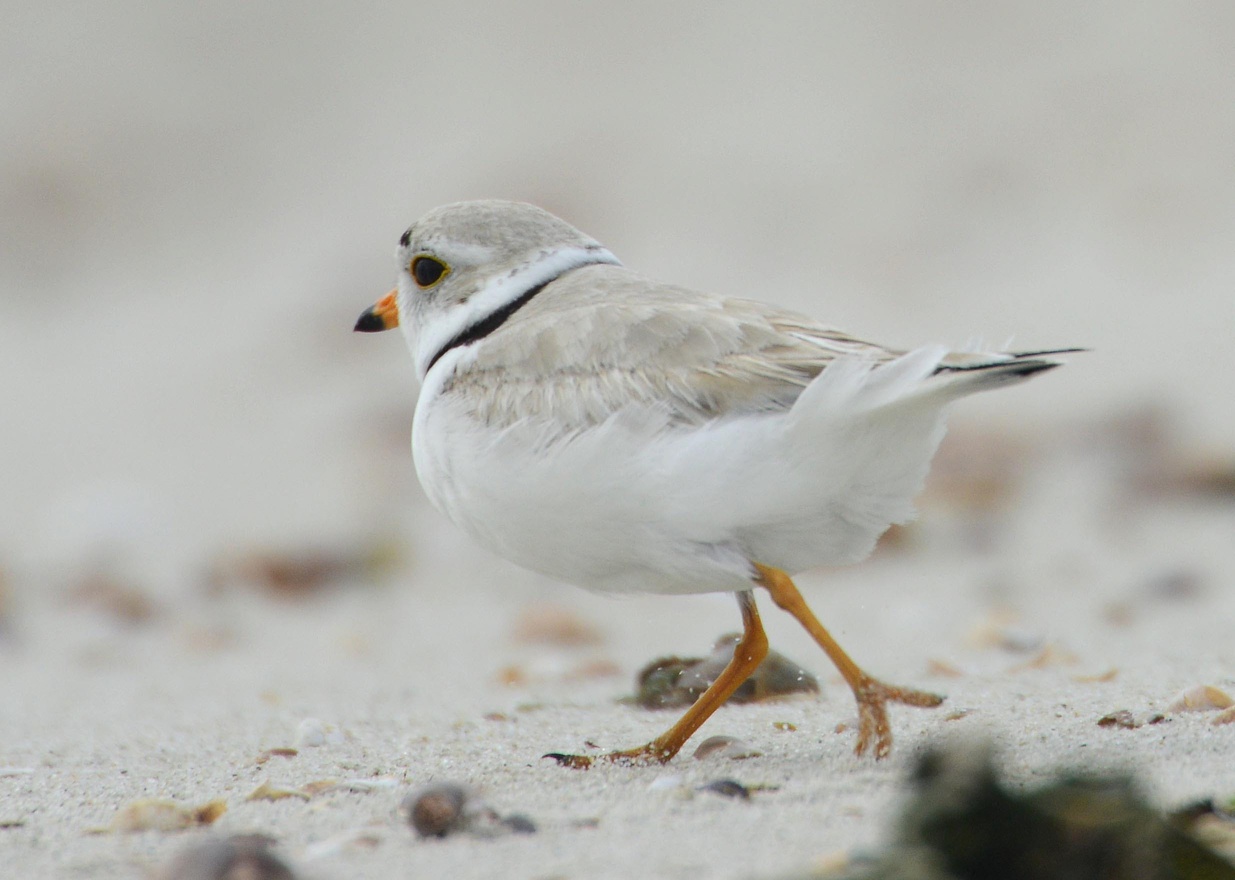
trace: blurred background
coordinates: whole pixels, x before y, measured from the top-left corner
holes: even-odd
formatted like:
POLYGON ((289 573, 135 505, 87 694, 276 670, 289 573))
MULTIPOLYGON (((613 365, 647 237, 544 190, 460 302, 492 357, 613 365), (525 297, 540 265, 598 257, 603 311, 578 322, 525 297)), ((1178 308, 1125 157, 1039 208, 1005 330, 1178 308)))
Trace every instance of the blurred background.
POLYGON ((414 532, 421 502, 406 443, 416 387, 401 339, 352 335, 353 318, 392 284, 394 241, 416 216, 442 202, 479 197, 510 197, 539 203, 599 238, 635 269, 679 284, 780 302, 881 342, 1091 347, 1095 351, 1034 385, 964 404, 961 417, 1035 442, 1126 416, 1209 460, 1227 460, 1235 443, 1230 381, 1235 369, 1235 123, 1234 8, 1224 3, 970 5, 833 3, 753 8, 746 4, 626 4, 619 13, 579 4, 433 4, 377 1, 333 7, 285 3, 8 3, 0 42, 2 139, 0 158, 0 567, 29 575, 119 555, 177 585, 234 545, 308 545, 414 532))

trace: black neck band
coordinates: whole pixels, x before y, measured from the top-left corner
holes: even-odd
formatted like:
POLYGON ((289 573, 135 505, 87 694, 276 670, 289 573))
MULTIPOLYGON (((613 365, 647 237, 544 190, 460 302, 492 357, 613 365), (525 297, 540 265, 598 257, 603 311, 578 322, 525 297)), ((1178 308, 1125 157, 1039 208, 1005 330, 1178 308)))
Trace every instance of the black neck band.
POLYGON ((511 317, 549 284, 557 280, 567 273, 583 266, 575 266, 567 269, 555 276, 527 290, 517 298, 479 321, 463 330, 434 355, 430 361, 426 370, 426 375, 441 358, 452 349, 469 345, 482 339, 496 331, 511 317))

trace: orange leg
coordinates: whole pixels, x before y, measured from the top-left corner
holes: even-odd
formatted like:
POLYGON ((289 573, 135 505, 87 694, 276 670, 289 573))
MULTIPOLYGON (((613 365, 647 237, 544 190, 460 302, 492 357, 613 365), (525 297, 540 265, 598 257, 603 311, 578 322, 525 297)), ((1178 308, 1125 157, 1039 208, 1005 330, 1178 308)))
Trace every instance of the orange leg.
POLYGON ((874 741, 874 755, 877 760, 890 754, 893 739, 885 705, 890 702, 920 707, 934 707, 942 703, 944 698, 935 694, 884 684, 865 673, 845 652, 813 614, 790 577, 782 570, 753 563, 759 575, 754 582, 767 589, 776 604, 796 618, 828 655, 852 690, 859 707, 859 732, 855 752, 862 756, 874 741))
POLYGON ((544 756, 553 758, 563 765, 578 769, 587 769, 596 759, 634 765, 668 762, 678 752, 689 738, 729 697, 757 668, 768 652, 768 642, 759 617, 752 590, 736 593, 743 620, 744 632, 734 651, 733 658, 717 678, 675 724, 662 735, 644 746, 594 757, 553 753, 544 756))

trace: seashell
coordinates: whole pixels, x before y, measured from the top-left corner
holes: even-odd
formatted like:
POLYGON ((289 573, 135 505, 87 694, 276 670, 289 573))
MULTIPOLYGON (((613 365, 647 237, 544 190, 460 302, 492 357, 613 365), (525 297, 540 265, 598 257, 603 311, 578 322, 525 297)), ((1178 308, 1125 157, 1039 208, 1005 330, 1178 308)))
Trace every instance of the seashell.
POLYGON ((168 799, 147 798, 133 801, 120 810, 106 830, 116 832, 132 832, 149 830, 162 831, 175 831, 192 827, 211 824, 227 811, 225 800, 217 799, 196 807, 187 806, 168 799))
POLYGON ((694 753, 694 758, 700 760, 716 756, 727 758, 733 760, 739 760, 762 756, 761 752, 746 742, 730 736, 719 735, 707 738, 698 746, 694 753))
POLYGON ((1209 711, 1225 709, 1235 706, 1235 702, 1230 695, 1216 687, 1208 685, 1200 685, 1188 689, 1179 694, 1168 706, 1168 711, 1175 712, 1188 712, 1209 711))

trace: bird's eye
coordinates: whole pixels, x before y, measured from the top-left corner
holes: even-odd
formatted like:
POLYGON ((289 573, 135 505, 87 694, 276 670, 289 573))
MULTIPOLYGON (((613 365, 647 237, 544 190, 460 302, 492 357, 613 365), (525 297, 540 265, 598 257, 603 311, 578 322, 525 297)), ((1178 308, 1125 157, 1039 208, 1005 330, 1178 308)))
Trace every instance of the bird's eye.
POLYGON ((443 276, 449 272, 449 267, 442 262, 432 257, 424 256, 418 256, 411 262, 410 269, 411 274, 417 285, 422 288, 427 288, 438 282, 443 276))

